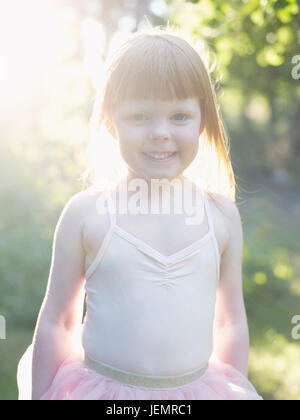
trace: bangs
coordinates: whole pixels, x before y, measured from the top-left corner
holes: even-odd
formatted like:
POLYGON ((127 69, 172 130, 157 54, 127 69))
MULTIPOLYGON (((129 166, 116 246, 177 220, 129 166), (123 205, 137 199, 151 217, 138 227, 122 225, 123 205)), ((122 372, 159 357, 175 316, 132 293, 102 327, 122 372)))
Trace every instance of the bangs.
POLYGON ((204 97, 203 82, 200 71, 202 65, 199 65, 200 57, 192 49, 188 53, 172 42, 165 38, 145 37, 141 39, 137 38, 132 46, 122 56, 109 79, 109 83, 110 87, 114 86, 113 92, 111 91, 108 96, 110 99, 113 110, 117 104, 125 100, 160 100, 164 101, 183 100, 192 97, 197 97, 200 102, 204 97))

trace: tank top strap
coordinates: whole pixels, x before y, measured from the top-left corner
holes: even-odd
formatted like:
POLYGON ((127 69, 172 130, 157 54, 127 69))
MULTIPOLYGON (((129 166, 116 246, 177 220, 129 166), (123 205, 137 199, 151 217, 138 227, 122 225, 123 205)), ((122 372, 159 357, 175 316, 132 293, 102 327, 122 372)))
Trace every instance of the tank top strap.
POLYGON ((217 282, 219 282, 220 272, 220 255, 218 243, 216 237, 214 225, 212 215, 212 210, 211 206, 210 199, 206 191, 203 190, 204 202, 206 212, 208 221, 209 229, 210 230, 212 239, 216 257, 217 273, 217 282))
POLYGON ((114 229, 116 222, 116 214, 115 197, 115 193, 112 191, 105 191, 100 203, 99 211, 103 212, 105 207, 105 210, 109 214, 110 224, 109 229, 108 229, 101 245, 96 256, 86 271, 85 276, 86 274, 86 281, 92 275, 98 266, 101 261, 105 251, 111 239, 114 229), (103 200, 106 204, 104 206, 103 200))

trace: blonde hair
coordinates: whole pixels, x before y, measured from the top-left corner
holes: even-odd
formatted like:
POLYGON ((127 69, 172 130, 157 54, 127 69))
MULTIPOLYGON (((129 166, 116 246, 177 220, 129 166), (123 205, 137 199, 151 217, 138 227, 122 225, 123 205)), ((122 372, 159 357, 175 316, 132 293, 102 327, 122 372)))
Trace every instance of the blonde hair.
POLYGON ((88 146, 89 164, 85 177, 94 171, 93 188, 104 189, 113 183, 117 184, 126 173, 126 166, 119 155, 119 162, 115 155, 120 154, 117 144, 110 136, 115 137, 116 133, 114 128, 113 117, 114 111, 121 101, 130 99, 179 100, 191 97, 197 99, 200 106, 203 130, 199 138, 199 148, 197 156, 183 174, 209 193, 216 192, 226 196, 235 202, 235 179, 229 154, 229 142, 220 113, 214 88, 210 77, 209 56, 204 43, 199 41, 195 42, 186 34, 174 28, 159 26, 131 33, 110 55, 106 61, 105 74, 102 87, 97 94, 90 126, 92 131, 88 146), (105 159, 105 153, 110 153, 109 159, 105 159), (92 136, 98 131, 98 137, 92 136), (100 164, 100 154, 102 159, 100 164))

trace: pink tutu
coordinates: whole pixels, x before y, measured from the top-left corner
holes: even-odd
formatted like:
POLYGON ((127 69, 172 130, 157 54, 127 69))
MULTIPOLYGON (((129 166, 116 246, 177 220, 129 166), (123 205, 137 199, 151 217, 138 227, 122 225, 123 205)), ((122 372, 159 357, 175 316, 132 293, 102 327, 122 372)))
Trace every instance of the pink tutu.
MULTIPOLYGON (((161 389, 146 388, 125 384, 103 376, 87 367, 84 362, 82 352, 78 351, 74 353, 61 364, 53 380, 51 385, 41 398, 41 400, 263 400, 246 376, 230 365, 223 362, 213 356, 209 360, 208 367, 204 375, 192 382, 175 388, 165 388, 161 389)), ((19 362, 17 377, 19 392, 19 400, 30 399, 31 391, 30 379, 32 348, 31 344, 19 362)))

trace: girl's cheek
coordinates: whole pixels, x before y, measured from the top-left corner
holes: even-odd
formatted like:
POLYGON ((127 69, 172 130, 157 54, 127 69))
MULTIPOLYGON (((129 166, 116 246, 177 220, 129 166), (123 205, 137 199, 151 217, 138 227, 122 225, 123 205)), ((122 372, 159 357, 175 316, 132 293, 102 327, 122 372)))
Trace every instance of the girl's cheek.
POLYGON ((182 130, 182 131, 177 133, 177 138, 182 142, 193 143, 198 141, 198 130, 193 127, 189 127, 185 129, 187 130, 182 130))
POLYGON ((144 127, 140 126, 128 125, 124 131, 125 132, 132 136, 140 136, 140 135, 145 133, 146 131, 144 127))

